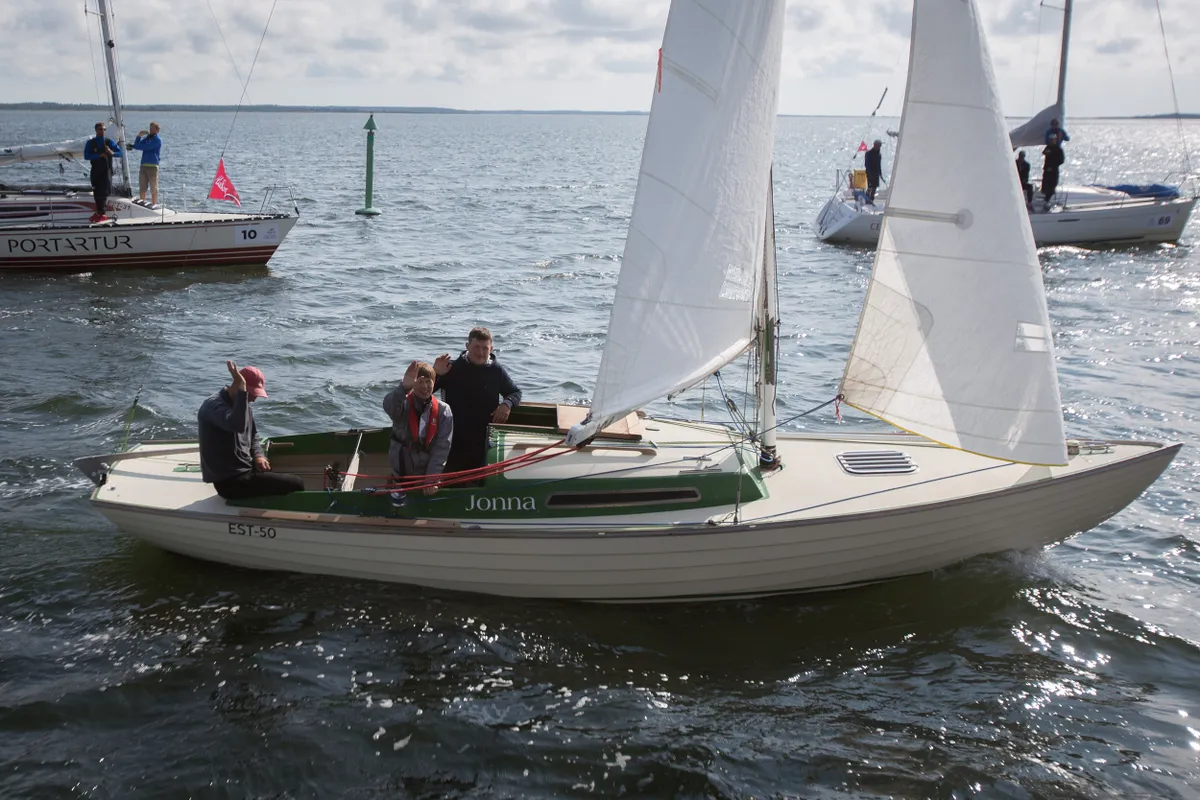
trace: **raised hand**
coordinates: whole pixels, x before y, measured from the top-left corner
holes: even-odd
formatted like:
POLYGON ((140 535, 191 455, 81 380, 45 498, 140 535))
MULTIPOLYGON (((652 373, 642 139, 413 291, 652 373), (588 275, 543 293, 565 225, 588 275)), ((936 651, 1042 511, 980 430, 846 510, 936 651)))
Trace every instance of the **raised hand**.
POLYGON ((233 382, 232 384, 235 393, 239 391, 246 391, 246 384, 245 379, 238 369, 234 361, 227 359, 226 366, 230 373, 233 382))
POLYGON ((407 390, 412 388, 417 377, 418 361, 414 360, 410 364, 407 369, 402 380, 402 387, 407 390))
POLYGON ((434 364, 434 369, 437 375, 441 376, 447 374, 451 369, 453 361, 449 354, 442 354, 435 359, 434 364))

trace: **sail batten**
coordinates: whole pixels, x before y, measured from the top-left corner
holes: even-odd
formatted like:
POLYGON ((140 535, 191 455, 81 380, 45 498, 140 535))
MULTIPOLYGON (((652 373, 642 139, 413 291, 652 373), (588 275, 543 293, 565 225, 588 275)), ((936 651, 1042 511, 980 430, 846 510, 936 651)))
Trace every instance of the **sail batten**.
POLYGON ((568 438, 577 442, 599 429, 604 419, 618 416, 693 384, 737 357, 754 339, 762 283, 763 239, 778 98, 784 12, 783 0, 673 0, 663 40, 661 78, 655 87, 629 230, 588 424, 568 438))
POLYGON ((952 447, 1003 460, 1035 464, 1065 464, 1065 440, 1049 320, 1037 256, 1014 165, 987 48, 974 0, 915 0, 908 83, 890 195, 870 284, 840 390, 849 404, 896 426, 952 447))

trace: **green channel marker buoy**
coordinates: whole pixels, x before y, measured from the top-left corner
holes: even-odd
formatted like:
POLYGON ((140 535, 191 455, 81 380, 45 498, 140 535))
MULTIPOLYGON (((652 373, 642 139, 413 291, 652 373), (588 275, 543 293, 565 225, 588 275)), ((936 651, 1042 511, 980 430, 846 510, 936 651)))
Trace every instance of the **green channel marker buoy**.
POLYGON ((364 207, 357 210, 355 214, 366 216, 378 216, 383 212, 373 207, 373 160, 374 138, 377 127, 371 114, 364 128, 367 132, 366 172, 365 203, 364 207))

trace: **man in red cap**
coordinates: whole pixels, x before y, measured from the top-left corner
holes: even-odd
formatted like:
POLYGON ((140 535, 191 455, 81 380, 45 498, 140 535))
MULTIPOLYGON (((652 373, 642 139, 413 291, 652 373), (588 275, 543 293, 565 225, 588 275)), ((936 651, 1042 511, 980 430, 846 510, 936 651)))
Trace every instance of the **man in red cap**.
POLYGON ((258 368, 251 366, 239 370, 234 362, 227 360, 226 365, 232 378, 232 383, 204 401, 198 413, 201 471, 204 482, 212 483, 220 496, 229 499, 286 494, 304 489, 302 479, 295 475, 273 472, 261 448, 250 404, 261 397, 266 398, 264 374, 258 368))

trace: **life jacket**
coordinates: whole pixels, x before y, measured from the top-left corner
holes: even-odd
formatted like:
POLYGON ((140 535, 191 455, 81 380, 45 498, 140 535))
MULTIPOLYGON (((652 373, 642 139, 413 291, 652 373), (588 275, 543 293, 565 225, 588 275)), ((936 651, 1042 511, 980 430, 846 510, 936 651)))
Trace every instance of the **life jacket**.
POLYGON ((439 410, 439 402, 435 394, 430 397, 430 413, 429 422, 426 428, 426 438, 422 443, 419 433, 420 414, 416 410, 413 393, 409 392, 406 398, 409 409, 408 425, 410 436, 410 445, 425 452, 429 450, 436 436, 438 426, 439 410))

